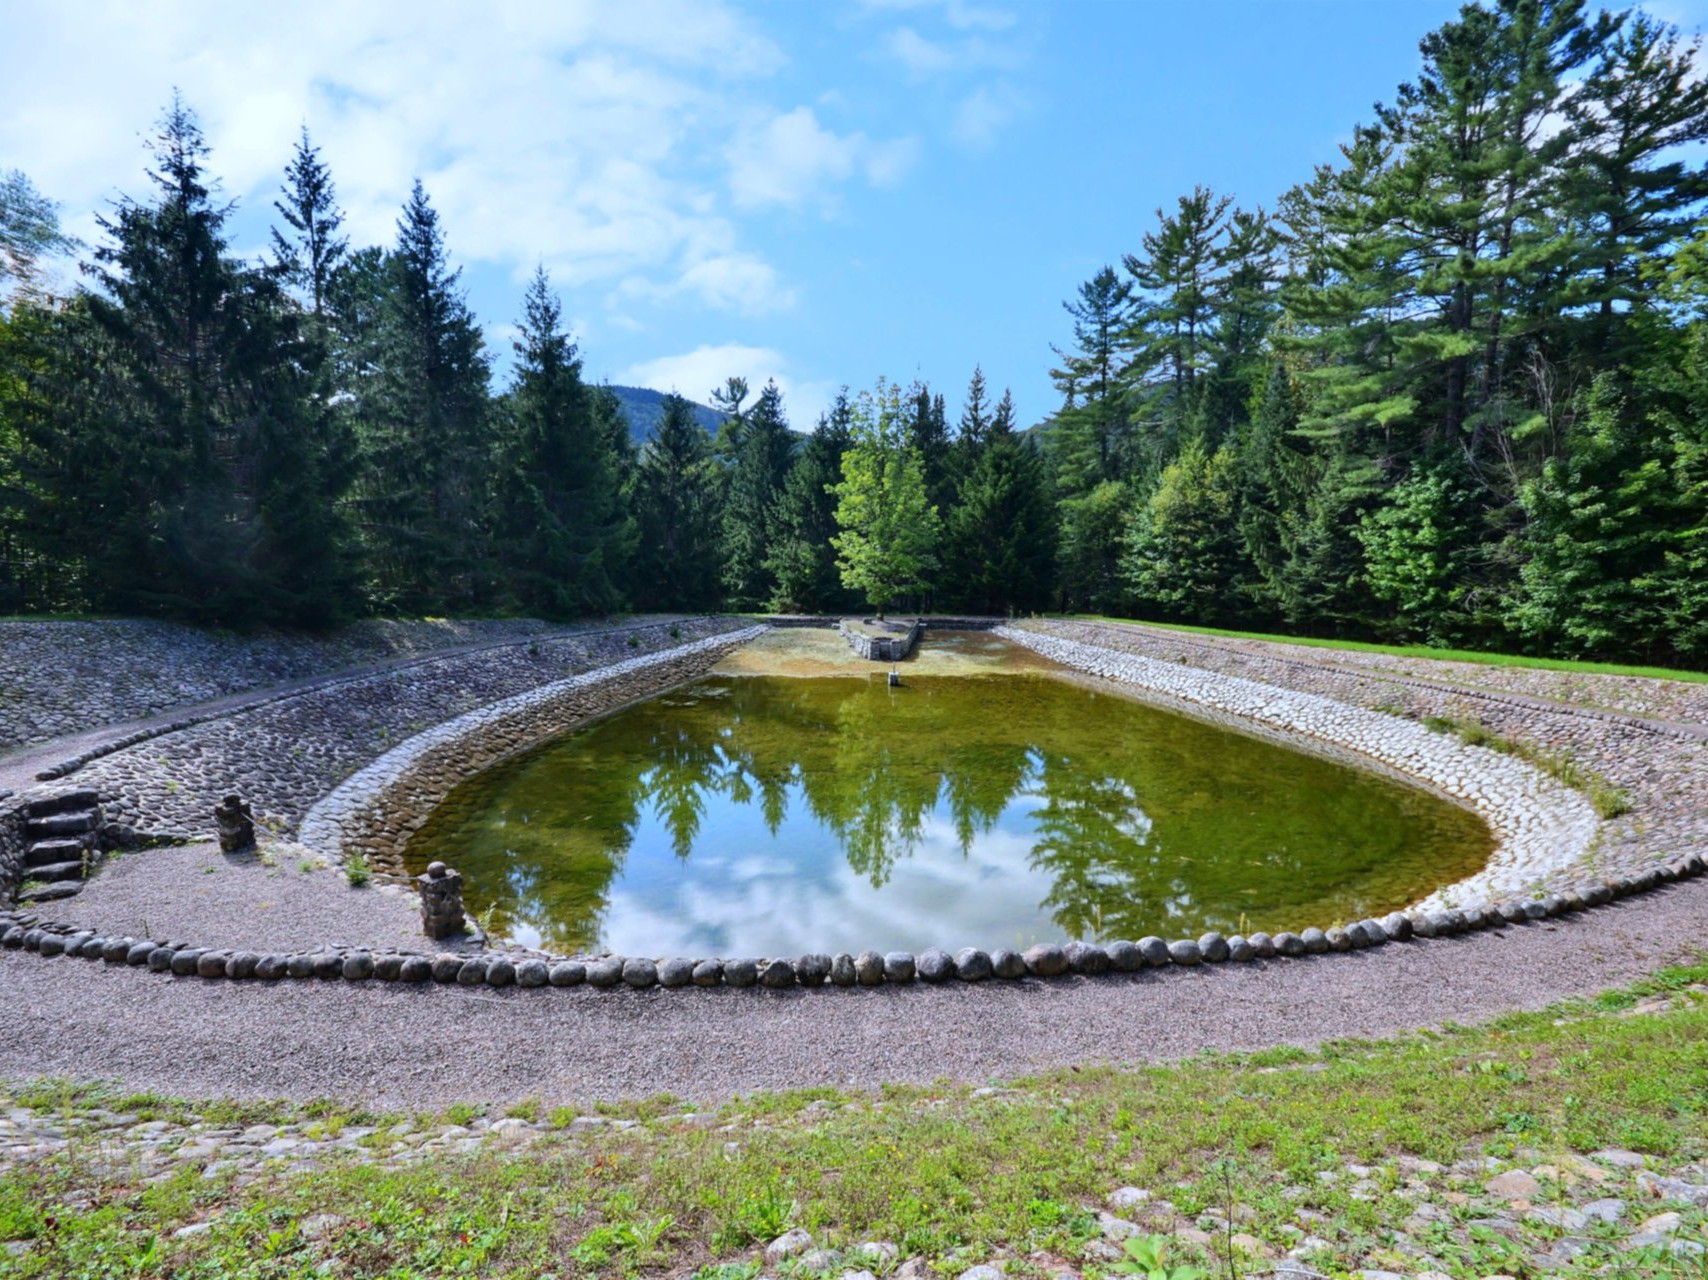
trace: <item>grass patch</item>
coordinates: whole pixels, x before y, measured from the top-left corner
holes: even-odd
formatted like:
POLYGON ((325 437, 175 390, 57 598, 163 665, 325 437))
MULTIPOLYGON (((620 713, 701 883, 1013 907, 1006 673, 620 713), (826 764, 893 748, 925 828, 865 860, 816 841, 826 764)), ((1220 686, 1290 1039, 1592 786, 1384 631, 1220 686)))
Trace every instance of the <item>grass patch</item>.
MULTIPOLYGON (((743 1098, 722 1108, 717 1129, 677 1124, 655 1098, 615 1108, 642 1122, 635 1128, 549 1133, 517 1152, 491 1148, 404 1164, 325 1160, 313 1171, 269 1170, 252 1182, 203 1177, 194 1163, 163 1180, 80 1149, 11 1167, 0 1181, 0 1240, 26 1241, 29 1251, 0 1261, 15 1276, 217 1277, 246 1280, 317 1276, 332 1257, 339 1275, 622 1278, 669 1273, 712 1280, 753 1280, 760 1246, 789 1226, 806 1228, 819 1246, 849 1251, 865 1241, 888 1240, 946 1273, 1003 1254, 1014 1277, 1045 1277, 1059 1258, 1101 1274, 1146 1274, 1151 1267, 1208 1263, 1198 1248, 1171 1241, 1164 1260, 1135 1247, 1113 1262, 1087 1252, 1099 1231, 1093 1210, 1118 1185, 1144 1186, 1188 1217, 1232 1210, 1237 1229, 1284 1250, 1300 1208, 1322 1215, 1337 1254, 1314 1269, 1331 1276, 1370 1262, 1414 1206, 1400 1195, 1357 1196, 1344 1168, 1406 1155, 1447 1163, 1474 1151, 1531 1162, 1618 1145, 1679 1165, 1708 1156, 1708 1004, 1708 963, 1663 972, 1612 998, 1391 1040, 1218 1056, 1137 1071, 1094 1068, 1049 1072, 979 1098, 966 1086, 897 1087, 857 1095, 824 1088, 743 1098), (1683 993, 1667 1012, 1617 1016, 1642 994, 1683 993)), ((201 1104, 46 1082, 10 1092, 11 1103, 66 1117, 97 1107, 226 1125, 318 1121, 322 1133, 361 1123, 468 1124, 483 1109, 465 1105, 431 1116, 377 1118, 334 1104, 201 1104)), ((1469 1243, 1435 1242, 1457 1275, 1483 1275, 1508 1265, 1506 1242, 1471 1235, 1469 1243)), ((1380 1168, 1371 1176, 1390 1192, 1396 1175, 1380 1168)))
POLYGON ((1432 647, 1424 645, 1399 645, 1254 632, 1097 615, 1064 615, 1070 620, 1119 623, 1184 633, 1330 649, 1506 667, 1516 667, 1573 673, 1638 677, 1694 683, 1708 683, 1708 672, 1592 661, 1557 659, 1495 652, 1432 647))
POLYGON ((1629 795, 1597 773, 1584 767, 1567 753, 1544 750, 1533 745, 1497 734, 1475 721, 1437 715, 1423 716, 1421 723, 1431 731, 1452 734, 1468 745, 1483 747, 1520 758, 1567 787, 1580 791, 1602 819, 1610 819, 1631 811, 1629 795))

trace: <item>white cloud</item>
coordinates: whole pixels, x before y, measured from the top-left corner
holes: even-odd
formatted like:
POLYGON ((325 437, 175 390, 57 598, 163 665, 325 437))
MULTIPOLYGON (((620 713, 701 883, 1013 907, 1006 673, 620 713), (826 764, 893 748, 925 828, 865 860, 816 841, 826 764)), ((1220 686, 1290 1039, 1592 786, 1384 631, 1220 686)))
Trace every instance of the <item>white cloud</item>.
POLYGON ((728 343, 716 345, 703 345, 683 354, 660 357, 631 366, 614 375, 612 381, 621 385, 635 385, 676 392, 692 400, 707 402, 711 389, 721 387, 730 376, 744 377, 755 394, 770 380, 775 380, 784 398, 784 406, 790 422, 797 430, 810 430, 836 393, 833 383, 795 378, 788 359, 774 348, 728 343))
POLYGON ((1012 89, 1002 85, 980 87, 964 98, 957 108, 951 127, 951 134, 958 143, 971 149, 984 149, 992 145, 1001 129, 1014 120, 1023 106, 1019 97, 1012 89))
POLYGON ((390 0, 355 5, 319 0, 268 9, 192 0, 143 5, 20 0, 7 11, 9 51, 0 85, 0 154, 63 204, 69 231, 95 242, 94 216, 115 194, 148 195, 140 144, 176 84, 201 117, 225 194, 260 212, 272 201, 299 127, 306 122, 330 166, 356 243, 389 243, 412 178, 423 179, 459 260, 508 267, 520 280, 542 261, 564 289, 603 283, 629 297, 682 298, 739 314, 788 305, 792 292, 758 246, 746 241, 732 209, 795 201, 848 180, 892 181, 908 167, 906 146, 826 131, 807 108, 781 112, 764 104, 764 77, 784 63, 784 54, 739 10, 719 0, 510 0, 490 6, 426 6, 390 0), (763 112, 782 155, 776 179, 746 165, 726 190, 726 156, 763 112))
POLYGON ((900 11, 936 11, 952 29, 999 31, 1011 27, 1018 20, 1012 11, 989 5, 971 3, 967 0, 864 0, 868 9, 900 11))
POLYGON ((899 179, 913 162, 914 144, 908 139, 874 143, 862 133, 840 135, 820 124, 813 109, 805 105, 772 116, 738 134, 727 151, 730 190, 738 206, 750 208, 773 204, 791 206, 826 199, 833 188, 859 172, 875 185, 888 185, 899 179))

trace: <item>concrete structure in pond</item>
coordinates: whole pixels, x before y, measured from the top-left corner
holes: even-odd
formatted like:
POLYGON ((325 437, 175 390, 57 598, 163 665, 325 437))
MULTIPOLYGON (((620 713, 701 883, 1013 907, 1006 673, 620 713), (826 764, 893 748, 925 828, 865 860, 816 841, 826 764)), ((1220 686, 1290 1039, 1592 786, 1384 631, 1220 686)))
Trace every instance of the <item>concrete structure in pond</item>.
POLYGON ((910 655, 923 631, 922 619, 844 619, 838 624, 838 628, 858 656, 873 661, 902 661, 910 655))

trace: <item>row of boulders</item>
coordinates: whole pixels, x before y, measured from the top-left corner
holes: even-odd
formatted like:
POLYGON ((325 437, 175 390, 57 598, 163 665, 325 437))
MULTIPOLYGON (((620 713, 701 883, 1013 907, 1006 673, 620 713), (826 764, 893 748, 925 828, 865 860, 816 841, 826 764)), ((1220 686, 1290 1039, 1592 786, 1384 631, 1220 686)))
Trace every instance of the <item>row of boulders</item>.
POLYGON ((182 976, 233 979, 315 978, 481 986, 632 988, 858 986, 1125 973, 1160 967, 1261 961, 1327 954, 1525 923, 1580 911, 1704 872, 1708 858, 1693 853, 1644 873, 1530 900, 1513 900, 1486 907, 1397 913, 1332 928, 1227 936, 1212 931, 1196 939, 1143 938, 1137 942, 1039 944, 1021 952, 1010 949, 839 954, 810 954, 795 958, 652 958, 613 956, 574 958, 508 954, 409 953, 387 950, 328 948, 286 955, 197 945, 187 941, 112 937, 47 921, 29 913, 0 912, 0 948, 28 950, 47 957, 66 955, 182 976))

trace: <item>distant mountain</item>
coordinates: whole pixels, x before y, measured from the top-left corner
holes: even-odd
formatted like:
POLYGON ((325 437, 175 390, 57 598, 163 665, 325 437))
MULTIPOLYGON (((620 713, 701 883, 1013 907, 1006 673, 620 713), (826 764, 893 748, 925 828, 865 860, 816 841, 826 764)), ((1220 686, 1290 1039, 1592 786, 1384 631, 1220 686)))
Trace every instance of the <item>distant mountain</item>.
MULTIPOLYGON (((665 394, 648 388, 610 385, 609 389, 617 396, 628 422, 631 435, 637 445, 643 444, 652 438, 663 415, 665 394)), ((704 405, 693 403, 695 420, 710 434, 715 434, 723 419, 723 415, 704 405)))

